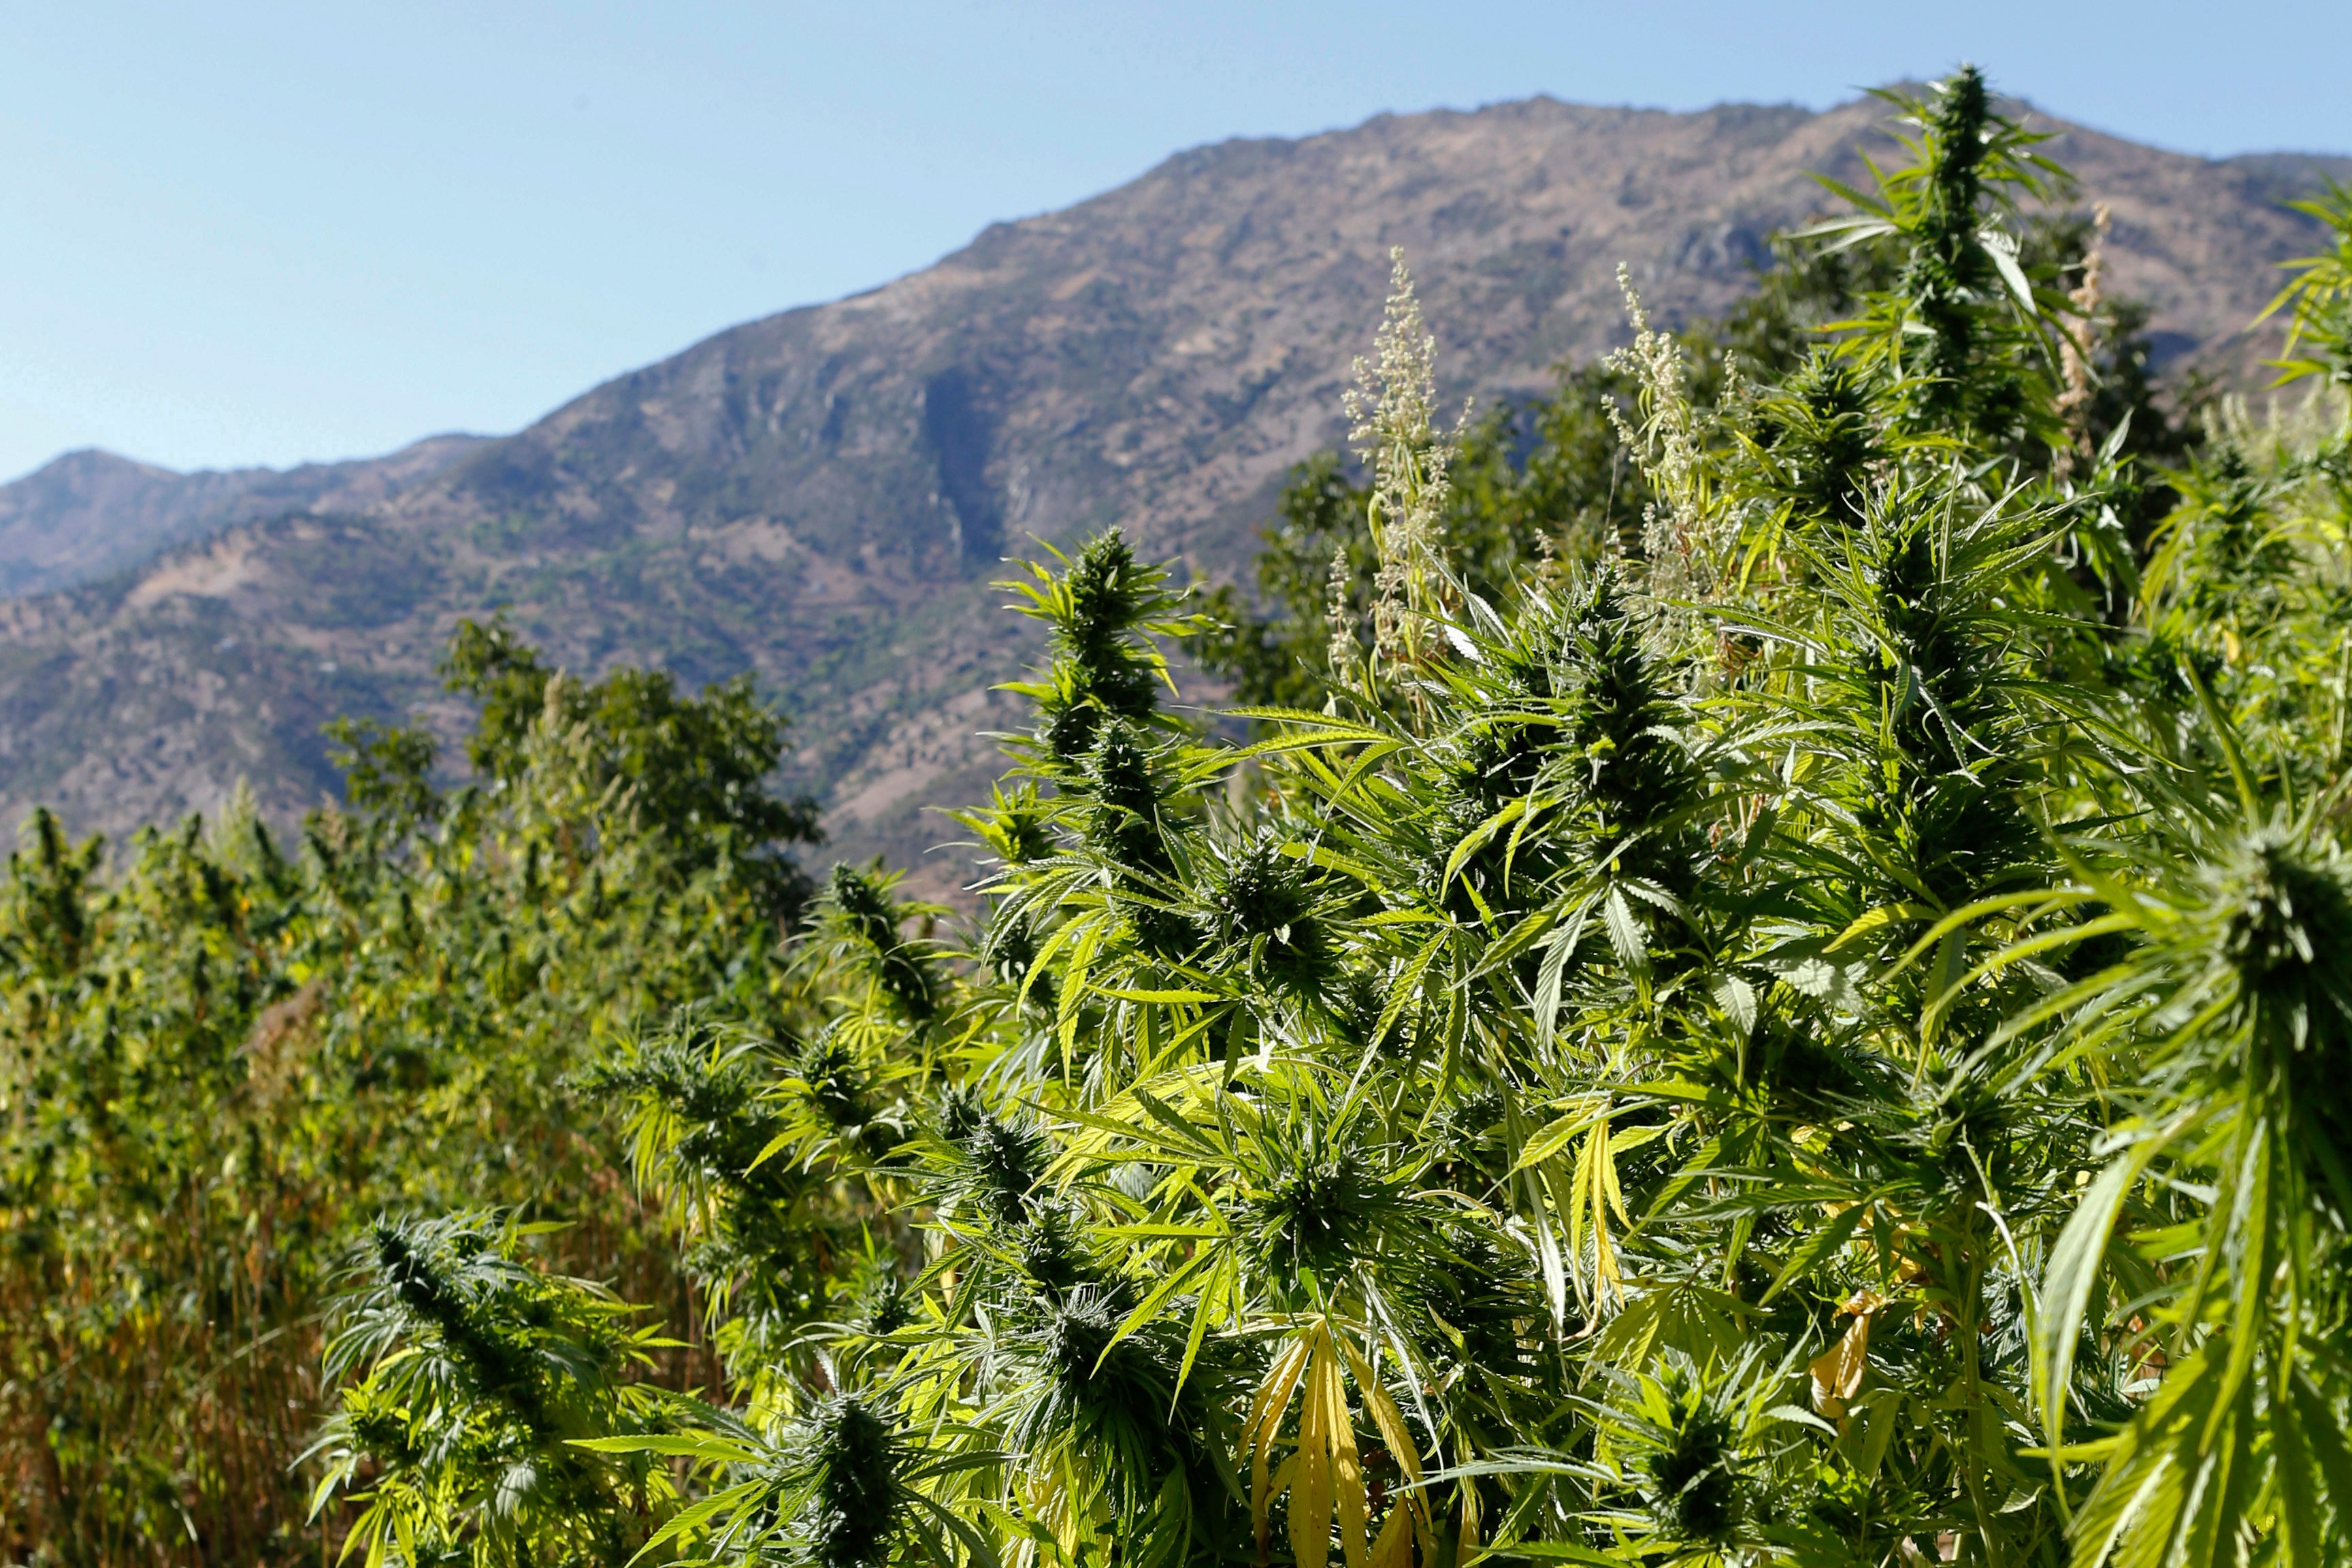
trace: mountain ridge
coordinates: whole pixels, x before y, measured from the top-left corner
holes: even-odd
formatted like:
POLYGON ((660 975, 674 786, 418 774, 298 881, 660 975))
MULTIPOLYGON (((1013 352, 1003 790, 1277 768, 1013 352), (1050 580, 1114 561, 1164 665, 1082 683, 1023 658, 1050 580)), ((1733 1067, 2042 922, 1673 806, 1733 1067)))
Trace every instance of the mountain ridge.
MULTIPOLYGON (((1032 645, 987 585, 1000 556, 1115 521, 1203 577, 1235 574, 1287 467, 1339 437, 1339 391, 1378 320, 1391 245, 1403 245, 1419 274, 1450 395, 1511 395, 1546 385, 1551 364, 1607 351, 1624 335, 1614 267, 1625 260, 1658 320, 1717 313, 1744 294, 1772 232, 1830 205, 1806 170, 1851 178, 1885 111, 1868 100, 1825 111, 1737 104, 1687 114, 1536 100, 1379 119, 1308 139, 1238 138, 1179 153, 1131 182, 1062 210, 991 226, 938 263, 857 295, 748 321, 589 390, 515 435, 468 445, 435 469, 368 498, 337 490, 168 550, 143 567, 50 595, 0 603, 0 808, 54 799, 79 826, 121 827, 220 801, 243 772, 276 814, 295 812, 332 781, 314 725, 334 710, 421 714, 447 734, 463 717, 433 686, 432 651, 455 617, 506 603, 520 627, 574 668, 656 662, 695 682, 749 669, 802 721, 796 782, 824 792, 844 849, 910 854, 939 835, 919 808, 977 788, 990 764, 974 731, 1010 725, 1012 710, 988 693, 1032 645)), ((2109 276, 2119 292, 2147 300, 2164 354, 2242 370, 2260 354, 2244 328, 2308 227, 2276 201, 2350 159, 2198 160, 2040 118, 2091 199, 2116 209, 2109 276)))
POLYGON ((446 431, 425 437, 379 457, 271 468, 175 470, 90 447, 69 451, 0 489, 0 596, 15 597, 73 587, 142 565, 176 545, 197 542, 237 523, 302 508, 364 506, 433 476, 473 448, 496 437, 446 431))

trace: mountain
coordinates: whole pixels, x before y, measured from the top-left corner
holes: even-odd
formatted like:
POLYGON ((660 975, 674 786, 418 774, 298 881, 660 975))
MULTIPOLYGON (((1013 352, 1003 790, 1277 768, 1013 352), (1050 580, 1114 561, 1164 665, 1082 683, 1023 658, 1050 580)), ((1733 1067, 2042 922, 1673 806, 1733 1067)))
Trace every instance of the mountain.
POLYGON ((451 433, 425 438, 386 457, 276 470, 265 468, 181 473, 91 448, 67 453, 17 481, 0 487, 0 597, 52 592, 138 567, 171 547, 210 537, 241 521, 310 509, 352 510, 368 507, 436 474, 488 437, 451 433))
MULTIPOLYGON (((291 816, 334 784, 316 727, 333 712, 421 713, 453 733, 464 717, 433 685, 432 658, 453 619, 499 605, 572 668, 646 661, 697 682, 750 668, 798 719, 797 780, 824 793, 838 851, 912 857, 950 832, 924 805, 969 798, 994 768, 981 731, 1012 723, 1013 706, 989 691, 1033 650, 1027 625, 999 611, 1000 558, 1114 522, 1209 578, 1240 573, 1287 468, 1340 436, 1339 391, 1380 318, 1391 245, 1412 259, 1453 392, 1487 396, 1542 386, 1558 361, 1602 353, 1624 335, 1614 268, 1624 261, 1660 320, 1722 310, 1748 289, 1773 231, 1833 205, 1806 171, 1855 177, 1885 115, 1874 100, 1827 110, 1731 105, 1692 114, 1586 107, 1538 99, 1469 111, 1390 117, 1307 140, 1238 140, 1179 154, 1130 184, 1064 211, 989 228, 961 252, 869 293, 748 323, 594 389, 516 436, 453 452, 447 466, 371 494, 337 488, 166 552, 131 574, 0 604, 0 813, 51 801, 80 829, 113 829, 217 804, 245 774, 271 810, 291 816)), ((2274 286, 2273 262, 2313 249, 2315 226, 2277 205, 2352 161, 2279 156, 2209 162, 2047 120, 2053 152, 2114 215, 2110 287, 2150 303, 2160 353, 2240 367, 2260 355, 2243 329, 2274 286)), ((14 526, 41 531, 43 473, 0 492, 14 526)), ((113 535, 133 528, 98 496, 56 480, 113 535)))

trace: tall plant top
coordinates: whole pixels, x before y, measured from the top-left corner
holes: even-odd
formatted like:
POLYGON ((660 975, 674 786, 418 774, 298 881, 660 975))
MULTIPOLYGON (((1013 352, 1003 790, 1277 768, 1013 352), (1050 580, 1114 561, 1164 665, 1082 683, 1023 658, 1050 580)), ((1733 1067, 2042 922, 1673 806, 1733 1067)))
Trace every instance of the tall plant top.
MULTIPOLYGON (((1355 361, 1355 384, 1344 395, 1350 441, 1373 479, 1366 517, 1377 564, 1372 675, 1412 670, 1428 656, 1435 628, 1434 616, 1454 606, 1448 574, 1444 523, 1449 488, 1447 470, 1454 443, 1437 424, 1434 336, 1426 331, 1403 251, 1391 250, 1392 280, 1373 361, 1355 361)), ((1335 658, 1345 652, 1335 643, 1335 658)))

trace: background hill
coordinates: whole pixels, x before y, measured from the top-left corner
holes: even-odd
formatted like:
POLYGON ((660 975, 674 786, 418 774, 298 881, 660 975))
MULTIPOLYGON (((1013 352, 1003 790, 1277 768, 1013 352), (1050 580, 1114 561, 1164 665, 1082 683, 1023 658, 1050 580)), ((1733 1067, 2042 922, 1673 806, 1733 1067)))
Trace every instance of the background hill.
POLYGON ((68 453, 0 489, 0 596, 18 596, 63 589, 138 567, 170 547, 210 537, 240 521, 315 508, 362 509, 440 472, 488 437, 454 434, 425 438, 386 457, 276 470, 264 468, 180 473, 93 448, 68 453))
MULTIPOLYGON (((85 452, 0 490, 0 586, 79 585, 0 603, 0 817, 47 800, 79 830, 114 830, 223 801, 243 774, 272 812, 290 816, 334 784, 317 726, 333 712, 425 713, 453 731, 462 715, 437 694, 430 666, 452 620, 507 603, 519 627, 575 669, 625 660, 667 666, 694 683, 750 668, 798 720, 800 782, 824 794, 838 853, 913 856, 949 832, 923 805, 968 798, 995 769, 983 731, 1011 716, 986 690, 1028 654, 1024 625, 996 610, 1000 557, 1114 521, 1212 579, 1239 573, 1288 466, 1339 437, 1339 393, 1380 317, 1391 245, 1409 252, 1454 392, 1492 395, 1543 386, 1553 363, 1601 353, 1623 333, 1613 268, 1627 261, 1658 318, 1718 311, 1747 289, 1771 232, 1831 205, 1806 170, 1854 177, 1884 114, 1870 100, 1825 112, 1735 105, 1687 115, 1535 101, 1401 118, 1298 141, 1235 141, 1180 154, 1129 184, 1067 210, 992 227, 941 263, 866 294, 748 323, 595 389, 510 438, 439 438, 375 463, 183 477, 85 452)), ((2242 369, 2260 353, 2242 331, 2274 286, 2272 263, 2312 249, 2315 227, 2277 205, 2352 159, 2185 157, 2050 121, 2053 152, 2115 214, 2110 286, 2150 304, 2160 354, 2242 369)))

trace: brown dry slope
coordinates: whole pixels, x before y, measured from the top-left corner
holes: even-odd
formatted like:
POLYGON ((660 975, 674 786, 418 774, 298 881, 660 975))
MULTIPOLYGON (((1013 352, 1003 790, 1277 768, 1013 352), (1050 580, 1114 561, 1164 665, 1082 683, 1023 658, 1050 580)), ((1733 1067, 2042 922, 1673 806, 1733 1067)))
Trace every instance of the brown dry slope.
POLYGON ((0 489, 0 595, 18 596, 58 590, 142 565, 166 548, 208 537, 237 522, 308 508, 368 506, 440 472, 487 437, 452 434, 425 438, 384 458, 274 470, 264 468, 181 473, 90 448, 68 453, 0 489))
MULTIPOLYGON (((1237 141, 1178 155, 1131 184, 1066 211, 993 227, 942 263, 864 295, 746 324, 607 384, 397 494, 247 525, 157 561, 135 580, 0 605, 0 809, 55 800, 79 826, 116 827, 219 801, 243 773, 278 810, 292 812, 328 783, 315 725, 337 709, 455 715, 433 696, 430 655, 453 618, 499 604, 574 668, 651 659, 698 681, 751 668, 801 721, 803 776, 827 794, 840 846, 907 854, 945 834, 922 805, 968 797, 990 769, 978 732, 1012 716, 985 689, 1019 665, 1031 641, 988 586, 1002 556, 1114 521, 1210 576, 1236 571, 1287 467, 1336 438, 1345 372, 1378 321, 1391 245, 1412 256, 1455 391, 1490 395, 1542 384, 1553 363, 1601 351, 1622 335, 1613 268, 1624 260, 1661 318, 1718 310, 1745 290, 1770 233, 1828 205, 1807 169, 1851 174, 1884 110, 1869 100, 1826 112, 1737 106, 1685 115, 1536 101, 1398 118, 1300 141, 1237 141)), ((2237 334, 2273 286, 2272 263, 2310 248, 2311 227, 2277 203, 2313 180, 2315 160, 2203 161, 2061 126, 2053 149, 2116 214, 2116 283, 2150 304, 2168 351, 2243 360, 2237 334)))

